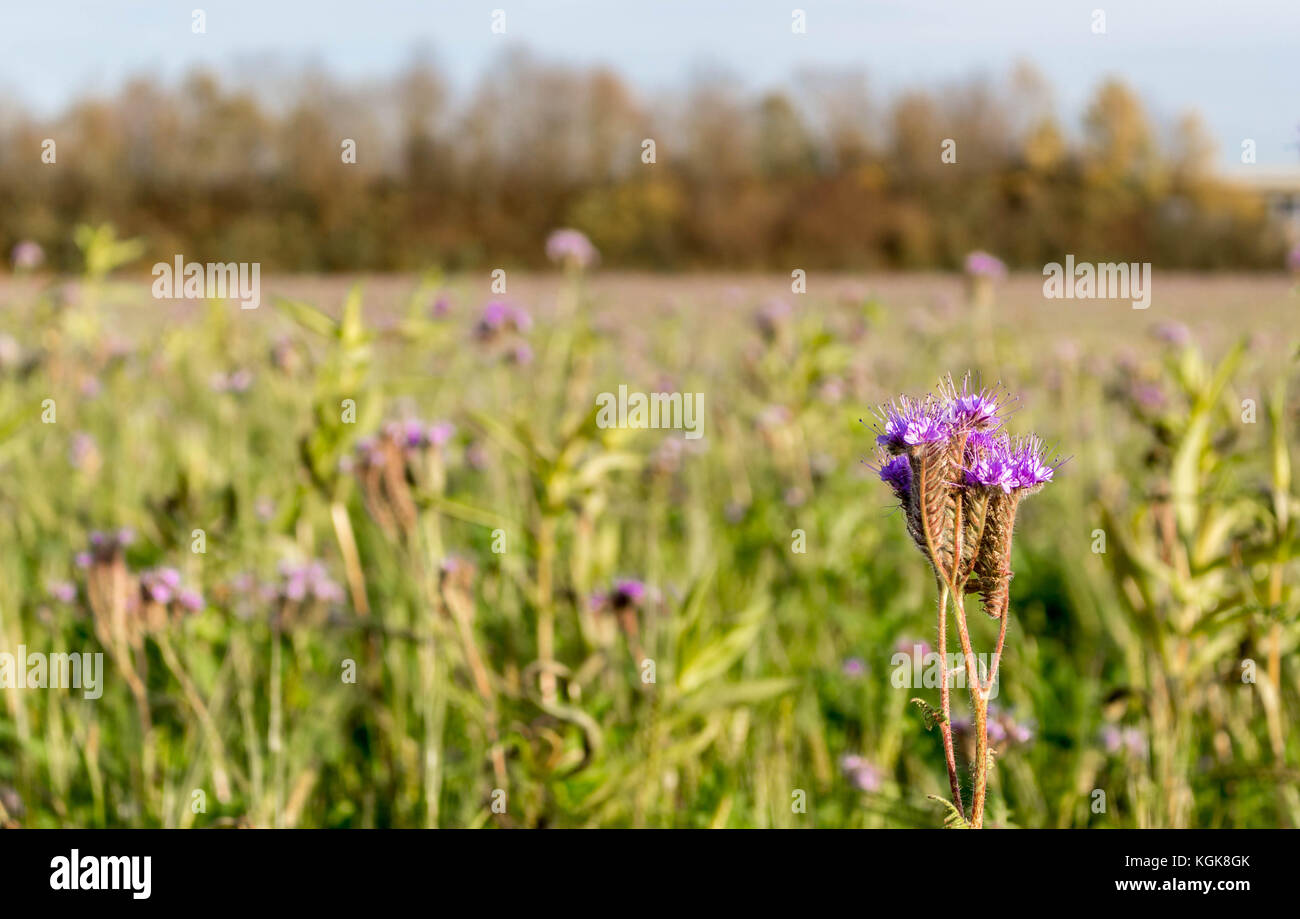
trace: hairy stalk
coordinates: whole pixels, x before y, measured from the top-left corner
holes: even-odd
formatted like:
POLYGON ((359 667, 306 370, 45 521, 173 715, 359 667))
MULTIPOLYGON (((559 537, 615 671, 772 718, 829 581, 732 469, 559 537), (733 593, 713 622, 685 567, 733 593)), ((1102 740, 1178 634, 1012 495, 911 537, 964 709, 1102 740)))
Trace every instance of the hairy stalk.
POLYGON ((960 816, 965 819, 965 812, 957 770, 954 745, 952 736, 949 677, 947 665, 947 641, 946 626, 949 589, 943 578, 938 578, 939 593, 938 608, 938 643, 941 662, 941 705, 943 717, 940 727, 943 741, 946 763, 954 804, 960 816))
POLYGON ((963 595, 954 591, 953 604, 965 660, 968 685, 973 709, 976 733, 976 760, 974 764, 974 785, 970 823, 973 828, 981 828, 982 822, 988 763, 987 736, 987 715, 988 699, 979 674, 966 620, 963 595))

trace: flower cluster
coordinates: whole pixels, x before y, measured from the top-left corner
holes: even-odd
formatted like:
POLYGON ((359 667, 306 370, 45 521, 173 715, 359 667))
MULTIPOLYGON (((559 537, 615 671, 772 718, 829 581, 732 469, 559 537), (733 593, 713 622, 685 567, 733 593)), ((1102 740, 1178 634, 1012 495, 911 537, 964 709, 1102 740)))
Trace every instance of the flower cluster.
POLYGON ((876 439, 880 454, 877 472, 900 501, 909 535, 933 567, 939 587, 939 657, 946 660, 948 605, 953 605, 964 658, 973 716, 966 726, 951 720, 947 668, 940 668, 942 710, 937 712, 917 700, 927 711, 927 724, 939 724, 952 793, 951 810, 964 826, 982 828, 989 768, 989 745, 1022 744, 1032 738, 1032 728, 989 704, 1007 632, 1012 536, 1019 501, 1052 480, 1061 463, 1050 458, 1040 438, 1030 435, 1011 436, 1004 428, 1002 414, 1008 400, 1001 390, 972 387, 969 374, 959 385, 949 375, 935 392, 917 401, 904 396, 880 408, 876 439), (987 676, 979 672, 967 623, 964 595, 978 594, 985 612, 1000 623, 1000 632, 987 676), (957 771, 953 737, 954 731, 972 739, 974 778, 970 812, 966 812, 957 771))
POLYGON ((200 612, 204 606, 203 597, 198 591, 183 585, 181 574, 177 569, 169 567, 160 567, 142 572, 140 576, 141 598, 146 605, 152 604, 192 612, 200 612))
MULTIPOLYGON (((92 532, 89 539, 90 548, 76 555, 76 565, 85 571, 86 595, 98 635, 105 644, 120 647, 127 643, 139 648, 145 635, 158 631, 187 614, 201 612, 205 606, 203 595, 196 589, 185 584, 179 571, 171 567, 156 567, 133 574, 127 564, 124 550, 134 542, 134 532, 127 527, 112 533, 92 532)), ((56 597, 64 602, 73 602, 77 595, 73 585, 61 585, 56 597)))
POLYGON ((455 433, 455 426, 446 420, 429 424, 417 419, 387 422, 377 433, 360 439, 356 444, 355 453, 345 464, 346 470, 354 472, 371 515, 390 536, 410 535, 416 523, 416 500, 420 494, 441 493, 445 486, 447 461, 446 450, 455 433))
POLYGON ((532 327, 532 319, 529 313, 521 307, 507 301, 495 300, 488 302, 474 328, 474 336, 489 354, 508 364, 526 365, 532 362, 533 351, 525 337, 532 327))
POLYGON ((881 452, 878 471, 881 480, 891 488, 904 510, 909 533, 943 580, 956 589, 980 593, 990 616, 1000 617, 1009 583, 1010 536, 1019 500, 1051 481, 1060 463, 1051 459, 1041 439, 1033 435, 1011 436, 1003 427, 1002 415, 1009 400, 1000 389, 973 386, 968 375, 959 385, 949 376, 936 392, 918 400, 903 396, 880 408, 876 440, 881 452))
POLYGON ((477 336, 482 340, 493 340, 506 332, 527 333, 532 327, 531 315, 521 307, 507 301, 494 300, 487 303, 475 328, 477 336))

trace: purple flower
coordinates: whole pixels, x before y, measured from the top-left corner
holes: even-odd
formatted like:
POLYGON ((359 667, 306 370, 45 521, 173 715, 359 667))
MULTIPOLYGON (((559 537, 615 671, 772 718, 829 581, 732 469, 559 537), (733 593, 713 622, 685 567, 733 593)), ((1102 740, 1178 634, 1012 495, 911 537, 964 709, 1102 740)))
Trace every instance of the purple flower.
POLYGON ((882 781, 881 773, 876 766, 863 757, 855 754, 846 754, 840 758, 840 766, 841 770, 850 783, 860 791, 869 792, 875 792, 880 788, 882 781))
POLYGON ((288 561, 281 562, 279 567, 280 583, 273 593, 273 598, 298 603, 311 599, 327 604, 341 602, 344 593, 337 583, 330 578, 324 563, 317 559, 304 563, 288 561))
POLYGON ((898 498, 904 499, 911 488, 912 476, 911 462, 906 455, 899 455, 882 464, 879 468, 879 476, 882 482, 890 486, 898 498))
POLYGON ((56 581, 50 583, 48 586, 49 593, 52 599, 63 604, 71 604, 76 600, 77 594, 76 586, 70 582, 66 581, 56 581))
POLYGON ((622 579, 614 581, 612 599, 615 606, 634 605, 639 605, 645 598, 647 591, 646 585, 642 581, 631 579, 622 579))
POLYGON ((493 300, 486 303, 476 329, 476 334, 483 339, 491 339, 499 333, 509 330, 513 330, 519 333, 526 333, 532 326, 531 316, 522 308, 503 300, 493 300))
POLYGON ((205 607, 203 596, 197 591, 189 588, 185 588, 178 591, 177 596, 177 600, 180 605, 191 612, 199 612, 205 607))
POLYGON ((1190 330, 1184 323, 1173 321, 1164 321, 1157 324, 1152 330, 1152 335, 1160 341, 1175 347, 1185 347, 1191 343, 1193 337, 1190 330))
POLYGON ((648 594, 648 589, 643 581, 632 579, 616 579, 608 591, 600 590, 594 591, 588 600, 591 610, 606 610, 617 611, 640 607, 648 594))
POLYGON ((964 484, 971 486, 990 488, 998 488, 1008 494, 1016 487, 1013 469, 1013 464, 1003 446, 986 452, 975 461, 973 465, 964 470, 964 484))
POLYGON ((1287 262, 1289 269, 1294 272, 1300 272, 1300 244, 1298 244, 1289 252, 1287 262))
POLYGON ((169 604, 175 595, 180 583, 180 575, 175 569, 167 568, 160 568, 142 572, 140 579, 141 587, 146 597, 153 602, 164 605, 169 604))
POLYGON ((442 421, 430 425, 427 432, 427 439, 429 443, 434 446, 441 446, 448 442, 455 433, 455 426, 451 423, 446 421, 442 421))
POLYGON ((843 675, 853 678, 862 677, 866 672, 866 664, 860 657, 852 657, 845 659, 842 665, 843 675))
POLYGON ((984 251, 975 251, 968 254, 965 260, 965 271, 967 275, 977 278, 987 278, 991 280, 1000 280, 1006 277, 1007 271, 1005 264, 998 258, 984 251))
POLYGON ((877 444, 893 452, 904 452, 908 447, 945 441, 951 433, 950 427, 944 420, 945 411, 940 404, 931 399, 918 402, 904 397, 882 408, 883 430, 877 437, 877 444))
POLYGON ((29 240, 24 240, 16 244, 12 251, 11 257, 14 270, 32 270, 40 266, 44 259, 44 253, 42 247, 36 242, 29 240))
POLYGON ((1049 464, 1045 458, 1045 447, 1037 436, 1031 435, 1018 441, 1011 454, 1012 478, 1016 489, 1034 488, 1052 480, 1055 470, 1061 464, 1049 464))
POLYGON ((982 437, 975 442, 975 434, 968 441, 962 482, 968 486, 999 489, 1008 494, 1015 490, 1035 488, 1051 480, 1059 463, 1049 464, 1045 458, 1045 449, 1040 439, 1033 435, 1018 440, 1013 444, 1005 437, 982 437))
POLYGON ((552 232, 546 242, 546 255, 552 262, 565 264, 580 268, 586 268, 598 260, 598 252, 586 235, 576 229, 562 228, 552 232))
POLYGON ((1001 423, 999 413, 1001 408, 1000 399, 1001 393, 996 389, 982 389, 971 390, 969 380, 963 380, 960 391, 950 382, 945 386, 944 415, 947 423, 954 428, 985 432, 997 429, 1001 423))

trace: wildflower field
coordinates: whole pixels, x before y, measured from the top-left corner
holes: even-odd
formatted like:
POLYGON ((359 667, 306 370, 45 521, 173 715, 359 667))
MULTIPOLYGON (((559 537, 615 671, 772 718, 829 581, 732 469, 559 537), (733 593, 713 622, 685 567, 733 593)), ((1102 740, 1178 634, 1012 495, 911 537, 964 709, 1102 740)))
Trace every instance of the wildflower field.
POLYGON ((504 294, 483 274, 264 278, 262 303, 156 300, 115 236, 84 233, 80 276, 24 271, 0 282, 0 647, 49 657, 43 677, 15 656, 0 670, 0 821, 11 826, 506 827, 925 827, 964 822, 951 805, 954 783, 968 805, 980 774, 986 827, 1298 826, 1297 645, 1295 294, 1287 277, 1160 276, 1151 308, 1044 300, 1035 275, 966 286, 958 275, 810 275, 802 294, 784 277, 603 275, 577 250, 556 251, 553 273, 511 276, 504 294), (974 652, 1006 645, 986 712, 974 712, 963 689, 941 714, 935 576, 908 533, 906 503, 880 481, 876 405, 922 397, 951 372, 956 387, 997 388, 1004 429, 1042 437, 1041 492, 1019 508, 999 619, 966 600, 974 652), (619 390, 698 395, 699 432, 602 424, 598 397, 619 390), (103 653, 98 693, 50 686, 58 654, 103 653))

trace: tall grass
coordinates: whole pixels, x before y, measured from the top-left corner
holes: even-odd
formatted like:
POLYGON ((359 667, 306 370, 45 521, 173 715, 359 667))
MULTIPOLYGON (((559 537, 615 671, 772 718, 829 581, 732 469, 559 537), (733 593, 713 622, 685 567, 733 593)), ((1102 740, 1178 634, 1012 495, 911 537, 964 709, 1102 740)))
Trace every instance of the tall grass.
MULTIPOLYGON (((493 336, 480 329, 476 287, 417 278, 401 316, 368 312, 361 287, 334 313, 292 300, 251 313, 217 301, 182 322, 163 305, 104 282, 116 257, 88 236, 93 273, 6 306, 0 412, 0 651, 105 651, 103 698, 66 690, 0 689, 0 821, 25 826, 935 826, 944 816, 928 797, 950 793, 944 757, 910 698, 938 699, 932 686, 899 686, 898 644, 933 643, 932 584, 900 537, 889 498, 862 463, 873 442, 858 420, 866 406, 967 366, 1024 394, 1018 419, 1074 453, 1067 473, 1021 512, 1015 544, 1013 597, 993 745, 986 826, 1297 826, 1297 643, 1294 365, 1257 362, 1244 345, 1209 356, 1191 342, 1153 343, 1127 364, 1029 343, 997 323, 983 359, 966 344, 980 334, 960 315, 943 327, 920 327, 870 299, 800 300, 797 311, 764 310, 753 327, 699 320, 715 303, 676 302, 608 323, 574 273, 559 304, 532 303, 537 325, 493 336), (91 599, 91 567, 77 567, 93 532, 129 528, 122 577, 169 566, 205 594, 204 610, 146 623, 119 648, 91 599), (594 396, 619 385, 705 393, 704 440, 684 441, 680 432, 598 428, 594 396), (387 422, 416 419, 455 427, 446 443, 378 454, 382 477, 365 460, 387 422), (152 321, 128 338, 120 317, 144 312, 152 321), (620 578, 645 584, 644 595, 619 594, 620 578)), ((992 647, 997 623, 971 621, 975 643, 992 647)))

